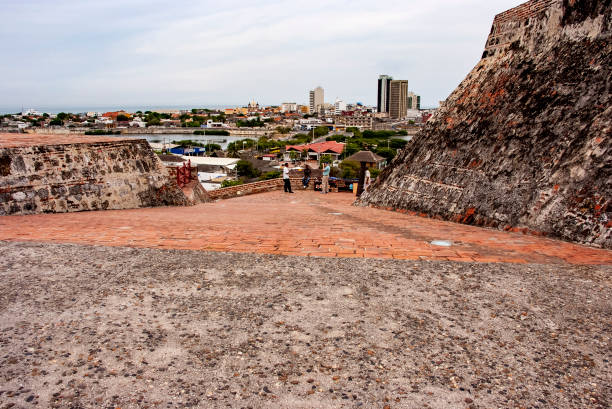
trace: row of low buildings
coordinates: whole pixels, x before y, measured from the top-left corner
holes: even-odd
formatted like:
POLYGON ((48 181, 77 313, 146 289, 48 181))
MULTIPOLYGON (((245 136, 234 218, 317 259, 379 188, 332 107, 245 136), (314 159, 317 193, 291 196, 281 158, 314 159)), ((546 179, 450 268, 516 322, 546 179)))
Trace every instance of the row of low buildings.
POLYGON ((310 92, 310 105, 303 105, 293 102, 285 102, 277 106, 260 107, 257 102, 252 101, 245 107, 228 108, 220 110, 189 110, 155 111, 164 114, 154 126, 146 123, 146 114, 140 112, 132 113, 124 111, 100 112, 88 112, 73 114, 58 124, 55 120, 56 115, 43 114, 32 109, 7 117, 0 117, 0 127, 22 130, 31 126, 46 127, 53 126, 60 127, 92 129, 127 128, 131 127, 142 128, 150 126, 170 128, 188 127, 201 128, 222 128, 230 130, 236 134, 253 133, 265 133, 281 127, 299 132, 308 130, 318 126, 326 126, 333 130, 341 131, 351 127, 367 130, 402 129, 409 121, 418 124, 426 121, 431 112, 425 112, 420 109, 420 97, 407 91, 407 81, 395 80, 388 76, 382 76, 379 80, 379 92, 377 106, 366 106, 360 103, 349 104, 337 99, 334 104, 324 103, 324 88, 318 87, 310 92), (252 121, 258 122, 256 127, 249 128, 243 124, 252 121), (314 110, 317 114, 312 118, 314 110))

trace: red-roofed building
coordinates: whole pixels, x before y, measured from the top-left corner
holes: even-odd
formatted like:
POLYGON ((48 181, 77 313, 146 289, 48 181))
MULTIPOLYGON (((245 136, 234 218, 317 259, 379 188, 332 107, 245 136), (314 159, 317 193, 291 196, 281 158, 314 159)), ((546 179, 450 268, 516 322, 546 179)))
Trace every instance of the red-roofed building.
POLYGON ((322 155, 331 155, 336 161, 343 152, 345 144, 332 141, 323 142, 301 145, 288 145, 285 149, 284 160, 289 161, 291 158, 291 152, 308 152, 308 159, 314 159, 319 160, 322 155))
POLYGON ((125 111, 121 110, 122 111, 111 112, 107 112, 101 115, 105 118, 110 118, 114 120, 117 120, 117 116, 119 115, 123 115, 130 119, 131 115, 125 111))

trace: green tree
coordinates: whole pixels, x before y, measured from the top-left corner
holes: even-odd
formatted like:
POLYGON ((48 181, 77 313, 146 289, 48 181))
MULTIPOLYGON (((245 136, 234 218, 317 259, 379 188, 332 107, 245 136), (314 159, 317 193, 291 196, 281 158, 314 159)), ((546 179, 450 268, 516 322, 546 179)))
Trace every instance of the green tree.
POLYGON ((161 125, 161 122, 159 118, 157 117, 149 117, 151 118, 147 119, 146 124, 148 126, 157 126, 161 125))
POLYGON ((270 171, 265 173, 258 178, 261 180, 266 180, 278 178, 281 176, 281 172, 276 170, 274 171, 270 171))
POLYGON ((238 176, 242 176, 247 178, 251 178, 259 176, 260 172, 260 171, 254 168, 252 164, 248 161, 244 160, 241 160, 236 163, 236 168, 238 176))
POLYGON ((203 132, 207 135, 219 135, 226 136, 230 135, 229 131, 225 130, 216 129, 212 129, 208 130, 208 129, 203 132))
POLYGON ((345 143, 344 152, 345 157, 347 157, 361 150, 361 145, 357 143, 354 142, 350 142, 346 144, 345 143))
POLYGON ((243 181, 239 180, 231 180, 227 179, 223 181, 222 180, 221 186, 222 188, 240 185, 243 184, 243 181))
POLYGON ((117 117, 117 121, 129 121, 129 119, 126 115, 122 114, 119 114, 117 117))
POLYGON ((386 158, 389 163, 394 157, 395 157, 396 153, 395 149, 384 147, 379 147, 376 149, 376 153, 381 156, 386 158))
POLYGON ((394 149, 400 149, 404 147, 408 142, 407 140, 394 138, 390 140, 390 147, 394 149))
POLYGON ((59 119, 56 118, 56 119, 51 120, 49 124, 52 126, 61 126, 63 125, 63 121, 59 119))
POLYGON ((317 138, 328 134, 329 132, 329 128, 325 126, 319 126, 315 128, 313 132, 315 138, 317 138))
POLYGON ((341 142, 345 142, 347 138, 345 135, 334 135, 326 137, 326 141, 332 141, 341 142))
POLYGON ((330 163, 330 165, 333 161, 333 159, 331 155, 327 154, 321 156, 320 161, 322 163, 330 163))
POLYGON ((222 149, 220 144, 209 143, 205 145, 207 153, 208 152, 214 152, 222 149))
POLYGON ((343 160, 339 166, 341 170, 341 177, 351 179, 357 178, 359 175, 360 165, 357 161, 353 161, 343 160))
POLYGON ((362 137, 362 134, 360 130, 356 127, 349 127, 345 130, 348 132, 353 133, 353 136, 358 138, 362 137))
POLYGON ((57 114, 56 119, 63 121, 67 119, 68 119, 69 115, 67 113, 61 112, 57 114))

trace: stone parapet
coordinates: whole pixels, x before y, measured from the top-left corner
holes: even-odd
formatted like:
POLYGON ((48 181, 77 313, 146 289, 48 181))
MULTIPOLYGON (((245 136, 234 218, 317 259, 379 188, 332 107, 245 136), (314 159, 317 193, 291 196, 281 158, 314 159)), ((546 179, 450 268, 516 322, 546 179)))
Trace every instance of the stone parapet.
MULTIPOLYGON (((283 178, 275 178, 277 179, 272 179, 228 187, 210 191, 207 192, 209 197, 214 200, 219 199, 227 199, 235 197, 260 193, 283 189, 284 183, 283 178)), ((291 178, 291 182, 292 190, 302 189, 301 178, 291 178)))
POLYGON ((145 140, 100 138, 96 139, 48 139, 41 138, 38 144, 30 140, 14 142, 6 141, 0 146, 0 215, 65 212, 89 210, 120 209, 168 205, 188 205, 186 197, 169 176, 164 167, 145 140))

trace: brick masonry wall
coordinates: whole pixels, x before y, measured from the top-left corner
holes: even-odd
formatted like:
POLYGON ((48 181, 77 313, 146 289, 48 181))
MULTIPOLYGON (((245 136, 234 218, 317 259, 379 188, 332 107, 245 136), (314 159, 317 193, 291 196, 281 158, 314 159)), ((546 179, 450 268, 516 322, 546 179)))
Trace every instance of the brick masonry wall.
MULTIPOLYGON (((284 182, 282 178, 277 178, 268 180, 251 183, 208 191, 209 197, 214 200, 221 199, 227 199, 235 197, 277 190, 283 190, 284 182)), ((302 189, 301 178, 291 178, 291 182, 292 190, 302 189)), ((311 182, 311 189, 313 185, 311 182)))
POLYGON ((163 165, 144 140, 119 140, 115 141, 88 143, 74 143, 8 147, 0 148, 0 215, 63 212, 106 209, 120 209, 167 205, 183 205, 188 204, 185 195, 169 177, 163 165))
POLYGON ((496 18, 497 25, 515 22, 529 15, 529 25, 523 25, 516 40, 507 48, 483 58, 449 97, 444 105, 384 171, 357 204, 407 211, 453 221, 502 229, 542 234, 580 243, 612 248, 612 174, 612 144, 610 138, 612 127, 612 98, 608 81, 612 78, 612 49, 610 19, 610 1, 565 0, 548 2, 530 2, 496 18))
POLYGON ((538 20, 542 20, 543 16, 553 8, 550 7, 554 4, 558 5, 562 3, 562 0, 532 0, 497 15, 494 20, 491 31, 488 37, 483 57, 491 57, 509 48, 514 43, 521 40, 524 36, 525 32, 529 30, 529 26, 538 20))

